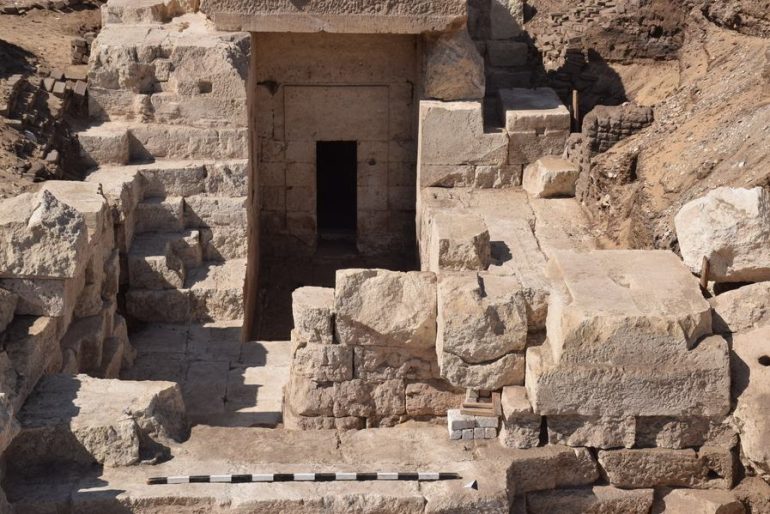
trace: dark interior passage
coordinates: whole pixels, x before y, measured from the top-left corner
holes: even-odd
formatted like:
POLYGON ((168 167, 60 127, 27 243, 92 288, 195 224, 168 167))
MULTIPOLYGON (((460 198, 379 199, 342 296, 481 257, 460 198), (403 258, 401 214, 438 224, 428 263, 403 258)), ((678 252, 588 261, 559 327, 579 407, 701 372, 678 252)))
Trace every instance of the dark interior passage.
POLYGON ((318 232, 321 239, 354 238, 356 230, 357 214, 356 182, 357 176, 357 141, 333 141, 331 142, 317 142, 316 148, 317 166, 317 210, 318 232))

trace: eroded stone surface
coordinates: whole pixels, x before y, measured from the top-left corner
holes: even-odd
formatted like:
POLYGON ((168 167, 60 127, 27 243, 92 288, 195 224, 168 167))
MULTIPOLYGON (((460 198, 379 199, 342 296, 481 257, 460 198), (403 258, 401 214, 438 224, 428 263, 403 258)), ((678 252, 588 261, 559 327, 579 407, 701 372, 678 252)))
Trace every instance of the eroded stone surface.
POLYGON ((425 73, 425 97, 445 101, 462 100, 476 100, 484 97, 485 87, 484 61, 465 28, 454 32, 442 34, 434 38, 427 38, 426 42, 425 73))
POLYGON ((332 344, 333 338, 334 288, 302 287, 292 292, 292 307, 294 323, 294 328, 300 341, 311 343, 332 344))

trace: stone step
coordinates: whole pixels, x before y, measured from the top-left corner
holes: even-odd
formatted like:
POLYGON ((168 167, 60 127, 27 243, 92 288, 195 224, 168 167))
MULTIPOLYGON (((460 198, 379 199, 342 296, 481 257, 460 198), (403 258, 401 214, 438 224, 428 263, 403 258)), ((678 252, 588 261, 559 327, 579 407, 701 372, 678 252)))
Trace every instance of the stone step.
POLYGON ((203 261, 203 255, 199 230, 188 230, 177 233, 149 233, 141 235, 135 239, 128 256, 129 283, 131 287, 139 289, 179 289, 184 287, 187 270, 201 265, 203 261))
POLYGON ((147 232, 178 232, 184 229, 185 225, 184 206, 184 199, 181 197, 166 197, 164 198, 148 198, 138 204, 136 218, 135 233, 139 234, 147 232))
POLYGON ((193 321, 217 321, 243 318, 243 291, 246 269, 246 259, 233 259, 223 262, 204 262, 202 266, 189 270, 185 281, 184 288, 159 290, 145 289, 133 289, 128 291, 126 298, 128 313, 139 321, 153 322, 182 323, 193 321))
POLYGON ((86 468, 99 464, 106 466, 129 466, 154 457, 162 457, 162 448, 174 440, 181 441, 187 436, 188 429, 180 386, 171 382, 138 382, 98 379, 83 375, 72 376, 60 374, 46 376, 38 384, 18 415, 22 430, 8 449, 9 476, 35 476, 54 465, 69 465, 86 468))
POLYGON ((124 123, 112 122, 91 127, 84 131, 78 133, 78 137, 81 147, 81 155, 87 163, 93 166, 105 164, 127 164, 130 159, 130 151, 128 125, 124 123))
POLYGON ((159 160, 152 163, 133 165, 142 178, 142 184, 145 197, 154 197, 177 196, 188 197, 194 195, 205 194, 232 197, 245 197, 247 193, 248 159, 235 159, 233 160, 159 160))

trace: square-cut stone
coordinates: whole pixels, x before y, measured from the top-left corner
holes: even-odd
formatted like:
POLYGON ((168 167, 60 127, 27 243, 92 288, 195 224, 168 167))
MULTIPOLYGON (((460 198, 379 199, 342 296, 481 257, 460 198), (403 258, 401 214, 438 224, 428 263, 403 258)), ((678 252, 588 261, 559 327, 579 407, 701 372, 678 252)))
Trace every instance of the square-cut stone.
POLYGON ((558 131, 570 131, 571 117, 568 109, 561 101, 555 91, 549 88, 541 88, 531 89, 517 88, 500 90, 499 94, 506 130, 510 132, 518 132, 534 130, 542 134, 545 130, 558 131))

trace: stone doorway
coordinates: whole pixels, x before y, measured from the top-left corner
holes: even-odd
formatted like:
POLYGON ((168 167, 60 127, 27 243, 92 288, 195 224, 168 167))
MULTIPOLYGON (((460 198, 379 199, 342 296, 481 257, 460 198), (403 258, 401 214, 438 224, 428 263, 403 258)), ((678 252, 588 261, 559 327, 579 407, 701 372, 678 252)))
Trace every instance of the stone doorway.
POLYGON ((321 241, 339 241, 354 242, 356 237, 357 221, 357 141, 319 141, 316 145, 316 176, 318 233, 321 241))

